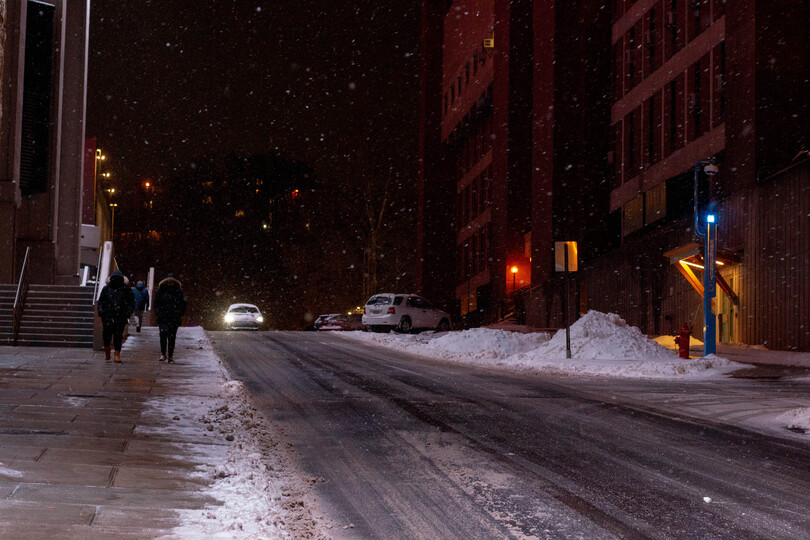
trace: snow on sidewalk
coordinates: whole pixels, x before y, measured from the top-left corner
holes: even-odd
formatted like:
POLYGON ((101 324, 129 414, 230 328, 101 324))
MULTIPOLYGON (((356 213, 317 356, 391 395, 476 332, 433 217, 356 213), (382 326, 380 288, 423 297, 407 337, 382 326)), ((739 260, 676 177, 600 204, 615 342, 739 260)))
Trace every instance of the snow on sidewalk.
POLYGON ((193 357, 188 361, 218 374, 218 379, 207 392, 198 392, 194 395, 172 395, 150 399, 145 413, 166 420, 155 431, 173 435, 180 441, 186 434, 192 441, 203 435, 216 437, 229 445, 224 460, 219 452, 200 457, 203 464, 197 467, 197 475, 209 481, 209 486, 201 493, 221 501, 221 505, 181 512, 182 525, 172 531, 171 538, 224 538, 247 539, 327 538, 330 525, 316 514, 309 486, 320 479, 305 477, 298 467, 294 450, 281 437, 277 428, 268 421, 252 406, 241 382, 230 380, 202 328, 181 328, 177 341, 177 350, 194 349, 193 357))
POLYGON ((552 336, 546 333, 523 334, 486 328, 479 328, 443 334, 425 333, 417 335, 381 334, 354 332, 343 334, 353 339, 362 340, 424 356, 457 362, 495 366, 521 371, 529 371, 566 376, 597 376, 664 379, 669 378, 707 378, 718 377, 732 371, 749 367, 714 355, 693 359, 680 359, 675 352, 664 347, 645 337, 638 328, 629 325, 617 315, 590 311, 570 327, 572 358, 566 359, 566 338, 564 329, 552 336))

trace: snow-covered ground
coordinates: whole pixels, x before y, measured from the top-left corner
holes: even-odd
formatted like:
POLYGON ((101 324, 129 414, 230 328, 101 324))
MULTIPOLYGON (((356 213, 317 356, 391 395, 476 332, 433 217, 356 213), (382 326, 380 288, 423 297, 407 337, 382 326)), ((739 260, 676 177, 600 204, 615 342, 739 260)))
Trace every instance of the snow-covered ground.
MULTIPOLYGON (((210 486, 201 493, 222 502, 200 510, 182 511, 183 524, 172 531, 172 538, 286 539, 295 538, 329 538, 331 525, 316 510, 309 486, 322 480, 306 476, 299 470, 296 454, 277 428, 252 407, 242 382, 228 380, 228 376, 202 328, 182 328, 177 340, 178 349, 194 349, 194 365, 209 373, 216 373, 216 381, 206 381, 202 391, 196 390, 187 395, 150 399, 143 414, 166 419, 150 429, 183 440, 184 435, 193 440, 203 434, 212 435, 229 443, 223 459, 222 450, 212 446, 210 455, 198 456, 197 475, 210 481, 210 486)), ((203 452, 207 445, 196 445, 197 452, 203 452)))
MULTIPOLYGON (((559 376, 582 376, 632 379, 673 380, 702 380, 719 379, 736 370, 752 369, 753 365, 738 363, 717 355, 685 359, 679 358, 673 336, 662 336, 652 340, 643 335, 638 328, 629 325, 617 315, 590 311, 570 327, 571 359, 566 358, 566 338, 564 329, 552 336, 546 333, 525 333, 489 328, 480 328, 448 333, 427 332, 419 335, 380 334, 357 332, 343 333, 346 338, 369 342, 422 356, 454 362, 490 366, 514 371, 544 373, 559 376)), ((772 432, 782 432, 786 429, 799 434, 810 432, 810 407, 802 407, 774 398, 770 404, 759 401, 753 407, 761 406, 761 411, 746 410, 742 422, 749 427, 772 432)), ((759 347, 736 346, 729 349, 735 356, 754 362, 765 364, 773 363, 772 355, 781 365, 810 366, 808 354, 771 352, 759 347)), ((717 421, 729 421, 727 407, 717 412, 717 421)), ((699 340, 691 339, 692 352, 703 345, 699 340)), ((711 411, 703 410, 699 413, 712 419, 711 411)))
POLYGON ((427 333, 416 335, 383 334, 352 332, 343 335, 354 339, 367 341, 424 356, 458 362, 497 366, 522 371, 532 371, 557 375, 626 377, 635 378, 708 378, 721 376, 747 366, 713 355, 704 358, 680 359, 676 352, 645 337, 638 328, 629 325, 617 315, 590 311, 570 327, 571 360, 566 358, 566 338, 564 330, 552 335, 545 333, 519 333, 486 328, 479 328, 443 334, 427 333))

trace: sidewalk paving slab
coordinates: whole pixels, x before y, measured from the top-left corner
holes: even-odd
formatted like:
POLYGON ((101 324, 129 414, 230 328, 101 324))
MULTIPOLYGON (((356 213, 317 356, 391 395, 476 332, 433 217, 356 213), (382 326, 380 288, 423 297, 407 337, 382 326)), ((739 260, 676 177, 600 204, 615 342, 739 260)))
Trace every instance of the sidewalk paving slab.
POLYGON ((145 327, 141 333, 129 335, 120 364, 105 360, 103 353, 85 349, 0 347, 0 538, 152 538, 172 536, 172 529, 181 524, 181 512, 201 509, 220 502, 202 493, 211 480, 199 473, 198 466, 209 465, 227 454, 230 443, 207 432, 187 407, 171 407, 174 401, 204 400, 216 395, 222 385, 221 373, 209 365, 195 365, 193 347, 176 350, 177 364, 160 363, 157 330, 145 327), (175 415, 168 425, 165 414, 155 414, 156 407, 175 415))

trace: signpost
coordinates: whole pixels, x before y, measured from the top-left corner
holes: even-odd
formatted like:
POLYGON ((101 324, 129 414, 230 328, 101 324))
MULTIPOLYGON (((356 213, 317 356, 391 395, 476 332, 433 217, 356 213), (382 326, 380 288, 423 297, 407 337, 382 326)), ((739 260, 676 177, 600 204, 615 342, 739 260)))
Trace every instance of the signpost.
POLYGON ((566 359, 572 358, 571 352, 570 339, 569 308, 570 302, 570 272, 576 272, 578 269, 577 242, 555 242, 555 271, 561 272, 565 272, 566 291, 564 305, 565 326, 566 334, 566 359))

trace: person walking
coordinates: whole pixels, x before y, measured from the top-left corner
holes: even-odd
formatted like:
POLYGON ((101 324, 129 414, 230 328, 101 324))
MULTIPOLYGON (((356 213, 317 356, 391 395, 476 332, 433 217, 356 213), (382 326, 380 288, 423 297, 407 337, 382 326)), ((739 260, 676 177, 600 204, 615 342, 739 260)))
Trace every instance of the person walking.
POLYGON ((137 319, 136 326, 136 332, 140 332, 143 320, 143 312, 149 308, 149 292, 142 281, 138 281, 136 285, 132 290, 135 302, 135 309, 134 314, 137 319))
POLYGON ((112 341, 115 352, 115 363, 121 363, 121 355, 120 355, 123 338, 123 332, 129 318, 135 310, 135 302, 133 294, 124 276, 120 271, 116 270, 110 276, 101 292, 97 306, 97 311, 103 325, 103 341, 105 353, 105 360, 110 360, 111 352, 110 342, 112 341))
POLYGON ((174 364, 173 355, 177 330, 182 323, 182 317, 185 313, 187 300, 181 284, 170 272, 165 279, 160 282, 155 296, 153 306, 157 319, 159 330, 161 353, 160 361, 167 361, 174 364))

